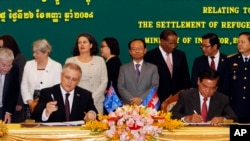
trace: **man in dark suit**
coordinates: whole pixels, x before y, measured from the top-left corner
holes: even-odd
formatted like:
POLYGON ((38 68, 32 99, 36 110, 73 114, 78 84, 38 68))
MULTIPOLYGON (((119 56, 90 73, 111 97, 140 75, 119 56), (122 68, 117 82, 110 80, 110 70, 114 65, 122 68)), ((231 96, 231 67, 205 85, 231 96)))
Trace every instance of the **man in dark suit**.
POLYGON ((178 38, 177 34, 174 31, 170 30, 165 30, 161 32, 160 37, 160 43, 159 47, 147 52, 144 58, 145 60, 146 61, 156 65, 158 69, 159 75, 160 76, 159 83, 158 93, 159 97, 161 103, 172 94, 174 94, 183 89, 191 88, 190 87, 190 76, 187 61, 186 56, 184 52, 177 49, 176 48, 178 45, 178 41, 177 43, 178 38), (167 64, 167 63, 169 62, 169 68, 167 64))
POLYGON ((233 109, 238 117, 240 123, 250 123, 250 58, 250 32, 241 32, 239 35, 237 47, 239 53, 229 57, 228 60, 229 64, 228 69, 230 71, 228 76, 230 84, 229 85, 229 91, 228 91, 230 98, 230 103, 233 109))
POLYGON ((15 109, 17 101, 20 91, 19 74, 19 70, 17 65, 15 64, 13 64, 14 57, 13 53, 10 49, 3 47, 1 48, 0 49, 0 119, 3 120, 5 121, 3 122, 11 123, 11 116, 13 113, 15 109))
POLYGON ((195 59, 193 63, 191 78, 191 87, 193 88, 197 88, 197 81, 199 73, 200 73, 205 70, 211 68, 215 67, 214 68, 219 74, 220 78, 219 80, 217 92, 218 91, 225 94, 228 86, 228 81, 226 75, 226 71, 228 71, 226 68, 226 62, 227 56, 224 54, 220 52, 220 43, 219 39, 217 35, 213 33, 209 33, 202 36, 202 42, 201 47, 203 54, 203 55, 196 58, 195 59))
POLYGON ((143 60, 144 55, 146 52, 146 44, 144 40, 140 39, 135 39, 130 41, 128 45, 129 49, 129 52, 133 60, 133 61, 127 64, 125 64, 121 66, 118 78, 118 90, 122 98, 123 103, 126 104, 133 104, 140 105, 145 98, 149 93, 151 88, 153 87, 157 90, 159 82, 159 77, 158 73, 157 68, 156 66, 143 60), (138 70, 140 74, 136 77, 138 70), (137 65, 140 67, 136 68, 136 66, 137 65))
POLYGON ((77 86, 80 80, 82 74, 81 69, 77 64, 71 63, 66 63, 61 74, 61 84, 56 85, 52 87, 46 88, 41 90, 41 92, 37 106, 36 106, 33 114, 36 121, 53 122, 73 121, 78 120, 92 120, 96 119, 97 110, 94 105, 92 96, 91 92, 77 86), (69 101, 66 101, 67 95, 69 101), (67 120, 67 115, 69 116, 67 120), (67 114, 68 110, 69 114, 67 114))
POLYGON ((173 115, 173 119, 174 118, 182 119, 185 122, 199 123, 202 122, 210 122, 215 125, 219 123, 223 123, 225 119, 232 119, 237 122, 237 117, 232 109, 229 104, 229 98, 225 95, 216 91, 219 78, 218 72, 212 69, 207 69, 209 70, 204 70, 200 75, 199 73, 199 77, 197 81, 198 85, 198 88, 196 88, 188 90, 181 91, 179 95, 179 98, 176 104, 172 109, 171 111, 173 115))

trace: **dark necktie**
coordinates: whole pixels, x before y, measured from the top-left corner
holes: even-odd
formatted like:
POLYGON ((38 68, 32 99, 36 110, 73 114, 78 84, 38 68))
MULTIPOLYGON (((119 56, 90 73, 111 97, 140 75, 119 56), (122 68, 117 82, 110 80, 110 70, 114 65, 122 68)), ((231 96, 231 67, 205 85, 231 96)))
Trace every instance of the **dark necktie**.
POLYGON ((214 58, 216 57, 212 56, 209 58, 211 58, 211 62, 210 67, 211 69, 215 70, 215 65, 214 58))
POLYGON ((66 116, 66 120, 69 121, 70 113, 70 107, 68 98, 70 94, 68 93, 66 93, 65 102, 65 110, 66 116))
POLYGON ((201 115, 204 123, 205 121, 206 123, 207 113, 207 105, 206 104, 207 98, 204 98, 203 101, 201 115))
POLYGON ((246 63, 248 62, 248 58, 246 56, 244 59, 245 64, 246 63))
POLYGON ((139 71, 140 64, 136 64, 135 67, 136 65, 136 78, 137 82, 138 82, 140 74, 140 69, 139 71))

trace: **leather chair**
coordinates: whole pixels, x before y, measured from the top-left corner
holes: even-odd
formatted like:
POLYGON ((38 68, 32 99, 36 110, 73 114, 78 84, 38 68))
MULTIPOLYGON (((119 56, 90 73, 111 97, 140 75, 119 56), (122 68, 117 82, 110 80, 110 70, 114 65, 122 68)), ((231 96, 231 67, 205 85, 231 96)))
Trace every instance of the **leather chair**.
POLYGON ((169 112, 171 110, 178 100, 179 96, 179 94, 181 91, 177 92, 176 94, 172 95, 171 95, 164 101, 163 102, 161 105, 161 109, 166 112, 169 112))

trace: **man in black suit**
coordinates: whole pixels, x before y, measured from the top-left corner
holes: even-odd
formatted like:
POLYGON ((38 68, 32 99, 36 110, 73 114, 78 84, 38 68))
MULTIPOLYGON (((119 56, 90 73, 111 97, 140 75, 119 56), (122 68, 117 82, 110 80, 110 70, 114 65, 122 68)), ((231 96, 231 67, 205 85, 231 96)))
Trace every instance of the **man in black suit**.
POLYGON ((212 69, 207 69, 209 70, 205 70, 201 73, 200 73, 197 81, 198 87, 193 89, 181 91, 179 95, 179 98, 176 104, 172 109, 171 111, 173 115, 173 118, 181 119, 185 122, 190 122, 194 123, 207 122, 215 125, 219 123, 223 123, 225 119, 232 119, 237 122, 237 117, 233 110, 232 109, 229 104, 229 100, 228 96, 225 95, 216 91, 219 78, 218 72, 212 69))
POLYGON ((91 92, 77 86, 80 80, 82 74, 81 69, 77 64, 71 63, 66 63, 61 74, 61 84, 58 84, 52 87, 46 88, 41 90, 41 92, 37 106, 35 108, 33 115, 36 121, 51 122, 76 121, 74 120, 92 120, 96 119, 97 109, 95 108, 91 92), (67 95, 68 95, 69 102, 69 106, 66 106, 68 102, 66 101, 67 95), (69 114, 67 114, 67 109, 69 109, 69 114), (69 116, 67 119, 67 115, 69 116))
POLYGON ((178 41, 177 43, 178 38, 177 34, 174 31, 170 30, 165 30, 161 32, 160 37, 160 43, 159 47, 156 48, 147 52, 144 58, 144 60, 151 63, 156 65, 158 69, 160 79, 159 80, 158 94, 161 103, 172 94, 174 94, 183 89, 186 89, 190 87, 190 76, 187 61, 186 56, 184 52, 177 49, 176 48, 178 45, 178 41), (169 63, 169 68, 167 64, 167 63, 169 63), (169 58, 169 62, 167 61, 169 58))
POLYGON ((220 52, 220 43, 219 39, 217 35, 213 33, 209 33, 203 36, 202 37, 202 42, 201 47, 203 54, 203 55, 196 58, 195 59, 193 63, 191 78, 191 87, 196 88, 198 87, 197 82, 199 73, 200 73, 203 71, 212 67, 213 68, 218 72, 220 77, 217 91, 221 92, 226 94, 226 92, 228 85, 228 81, 226 76, 228 69, 226 69, 226 64, 227 56, 224 54, 220 52), (215 62, 212 62, 212 58, 213 60, 215 62), (213 65, 214 63, 214 67, 213 65))
POLYGON ((13 113, 15 109, 17 101, 20 91, 19 74, 19 70, 17 65, 13 64, 14 57, 13 53, 10 49, 3 47, 1 48, 0 49, 0 119, 3 120, 5 121, 3 122, 11 123, 11 116, 13 113))

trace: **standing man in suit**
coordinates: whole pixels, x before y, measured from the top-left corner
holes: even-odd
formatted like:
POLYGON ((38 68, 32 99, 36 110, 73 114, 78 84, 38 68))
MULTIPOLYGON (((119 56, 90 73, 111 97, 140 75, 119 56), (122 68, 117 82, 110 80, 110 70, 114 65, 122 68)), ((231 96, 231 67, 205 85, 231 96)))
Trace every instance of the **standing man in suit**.
POLYGON ((143 60, 143 58, 147 50, 145 41, 142 39, 135 39, 130 41, 128 45, 129 48, 129 52, 133 60, 133 61, 127 64, 125 64, 121 66, 118 78, 118 90, 122 98, 123 104, 133 104, 140 105, 145 97, 149 94, 151 88, 153 87, 157 90, 159 82, 159 77, 158 73, 157 68, 156 66, 147 62, 143 60))
POLYGON ((184 52, 177 49, 176 48, 178 45, 178 41, 177 43, 178 38, 177 34, 172 30, 163 30, 160 35, 160 46, 150 51, 148 51, 144 58, 146 62, 147 61, 151 63, 156 65, 158 68, 159 76, 160 76, 158 92, 159 98, 161 103, 172 94, 174 94, 181 90, 185 89, 190 88, 190 77, 189 70, 185 53, 184 52))
POLYGON ((214 69, 218 72, 220 77, 217 91, 224 93, 226 93, 227 86, 228 83, 225 70, 226 71, 227 71, 226 66, 226 62, 227 56, 224 54, 220 52, 220 43, 219 39, 217 35, 213 33, 209 33, 202 36, 202 40, 201 49, 203 53, 203 55, 196 58, 195 59, 193 63, 191 79, 191 86, 192 88, 196 88, 198 87, 197 82, 199 73, 200 73, 205 70, 210 68, 214 69))
POLYGON ((77 64, 71 63, 66 63, 61 74, 61 83, 49 88, 45 88, 41 90, 41 94, 39 98, 39 101, 34 111, 34 116, 36 121, 41 122, 39 121, 48 122, 61 122, 65 121, 86 120, 92 120, 96 119, 97 109, 95 108, 91 92, 77 86, 80 80, 82 73, 81 68, 77 64), (68 102, 66 99, 68 96, 68 102), (67 120, 67 115, 69 116, 67 120), (69 114, 67 114, 68 110, 69 114))
POLYGON ((173 118, 176 118, 181 119, 185 122, 199 123, 202 122, 210 122, 215 125, 219 123, 223 123, 225 119, 233 119, 235 122, 237 119, 237 117, 232 109, 229 104, 229 98, 225 95, 216 91, 219 78, 218 72, 212 69, 208 69, 199 74, 199 77, 197 81, 198 87, 193 89, 181 91, 179 95, 179 98, 176 104, 172 109, 173 118))
POLYGON ((1 47, 3 48, 0 48, 0 119, 7 123, 11 123, 11 117, 15 109, 18 97, 19 97, 20 90, 19 71, 18 66, 15 64, 13 64, 14 56, 13 52, 9 49, 5 47, 1 47))
POLYGON ((250 32, 242 32, 239 34, 237 48, 239 53, 236 54, 228 58, 229 66, 228 70, 230 70, 228 77, 230 79, 229 92, 228 91, 230 98, 230 103, 233 109, 238 117, 240 123, 250 123, 250 32))

